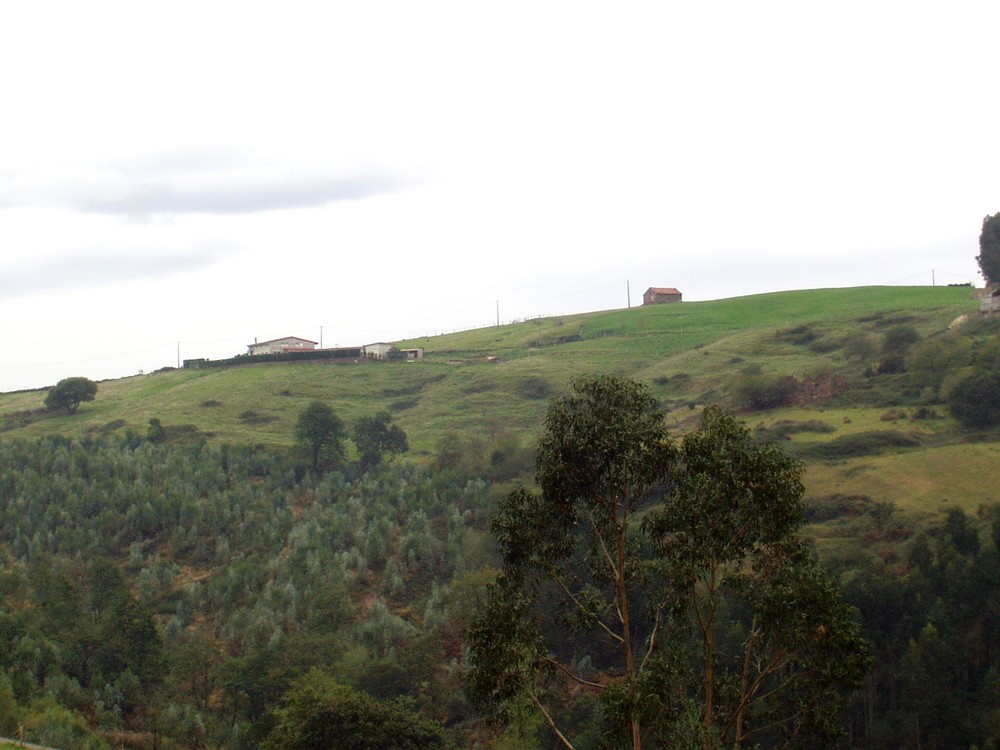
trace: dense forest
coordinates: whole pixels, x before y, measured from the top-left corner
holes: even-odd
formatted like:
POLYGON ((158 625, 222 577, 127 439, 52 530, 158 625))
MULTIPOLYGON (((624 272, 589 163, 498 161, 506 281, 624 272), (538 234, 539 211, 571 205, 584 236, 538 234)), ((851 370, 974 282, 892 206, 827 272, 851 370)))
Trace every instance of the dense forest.
MULTIPOLYGON (((457 747, 552 747, 547 730, 529 713, 502 729, 486 724, 471 710, 463 681, 463 636, 497 556, 486 526, 505 487, 490 475, 489 462, 472 472, 450 453, 432 468, 394 461, 359 476, 350 468, 313 474, 292 458, 249 447, 161 444, 134 437, 109 441, 54 439, 0 443, 3 573, 0 583, 0 731, 67 748, 134 747, 258 747, 275 728, 304 679, 325 679, 372 699, 377 710, 401 712, 412 721, 431 720, 457 747)), ((1000 728, 1000 559, 1000 511, 991 507, 974 519, 957 509, 909 543, 907 557, 892 568, 851 570, 844 586, 877 661, 845 722, 845 747, 988 747, 1000 728)), ((573 728, 578 747, 601 747, 600 716, 584 694, 575 698, 573 728)))

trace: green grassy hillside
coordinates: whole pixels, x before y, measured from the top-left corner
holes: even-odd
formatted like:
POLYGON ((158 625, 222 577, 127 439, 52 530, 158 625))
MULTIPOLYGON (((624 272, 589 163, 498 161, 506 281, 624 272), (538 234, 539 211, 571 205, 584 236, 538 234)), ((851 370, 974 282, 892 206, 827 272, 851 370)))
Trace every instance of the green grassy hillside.
MULTIPOLYGON (((870 287, 786 292, 714 301, 654 306, 550 318, 400 342, 400 346, 425 348, 425 359, 409 363, 279 363, 204 370, 170 370, 101 383, 97 399, 72 416, 43 411, 45 390, 0 394, 0 438, 27 437, 56 432, 83 437, 133 430, 144 434, 150 418, 159 418, 172 436, 289 447, 297 414, 314 398, 329 402, 346 422, 385 408, 409 435, 414 459, 429 460, 444 435, 489 435, 507 429, 530 443, 538 432, 548 399, 566 391, 573 377, 594 372, 633 375, 650 385, 679 433, 696 423, 700 404, 715 401, 734 405, 733 382, 746 371, 808 379, 855 373, 866 363, 850 360, 843 344, 848 337, 862 333, 875 341, 894 325, 910 325, 924 338, 941 334, 959 316, 975 314, 978 304, 969 288, 870 287)), ((994 453, 995 444, 963 444, 950 417, 891 426, 922 435, 920 448, 828 461, 808 460, 807 484, 809 493, 865 492, 915 511, 953 502, 969 508, 994 498, 983 479, 994 453)), ((827 433, 799 432, 788 436, 790 447, 886 428, 877 393, 858 393, 837 400, 742 415, 752 426, 766 428, 784 421, 820 420, 828 426, 827 433)))

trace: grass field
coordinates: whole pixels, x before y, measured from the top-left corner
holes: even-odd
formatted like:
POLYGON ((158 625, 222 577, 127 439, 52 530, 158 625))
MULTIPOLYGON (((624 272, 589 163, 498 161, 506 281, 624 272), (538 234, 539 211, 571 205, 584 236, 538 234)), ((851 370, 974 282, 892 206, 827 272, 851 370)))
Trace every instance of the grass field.
MULTIPOLYGON (((410 363, 277 363, 202 370, 172 370, 99 383, 97 399, 72 415, 46 413, 42 408, 45 390, 0 394, 0 439, 58 433, 81 437, 133 430, 145 434, 150 418, 158 418, 171 434, 220 441, 259 443, 280 448, 292 445, 294 423, 301 410, 314 398, 327 402, 349 424, 361 416, 387 409, 409 436, 414 460, 428 460, 443 434, 484 434, 501 426, 532 440, 539 432, 548 400, 567 391, 573 378, 593 373, 615 373, 643 379, 665 407, 671 427, 679 434, 697 424, 700 405, 711 401, 728 402, 733 377, 750 365, 766 372, 804 376, 817 372, 837 372, 848 366, 838 342, 851 333, 866 332, 875 338, 899 322, 914 326, 924 337, 940 333, 957 317, 975 312, 978 304, 968 287, 871 287, 786 292, 714 301, 662 305, 550 318, 400 342, 400 346, 425 348, 425 359, 410 363)), ((950 418, 886 425, 883 410, 848 407, 809 406, 744 415, 751 428, 786 421, 824 421, 831 432, 796 434, 789 441, 790 448, 837 439, 849 434, 888 429, 919 434, 923 447, 840 461, 809 461, 805 484, 809 493, 856 492, 891 501, 910 512, 930 511, 952 502, 973 511, 977 503, 995 499, 986 477, 998 450, 996 443, 949 444, 939 436, 955 432, 950 418)))

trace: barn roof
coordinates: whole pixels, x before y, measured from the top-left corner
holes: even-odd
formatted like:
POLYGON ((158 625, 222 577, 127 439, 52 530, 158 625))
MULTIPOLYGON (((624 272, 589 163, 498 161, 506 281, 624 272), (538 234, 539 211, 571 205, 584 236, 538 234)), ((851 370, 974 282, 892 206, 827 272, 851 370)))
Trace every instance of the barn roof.
POLYGON ((681 294, 681 292, 675 288, 651 287, 646 292, 652 292, 656 294, 660 294, 675 295, 681 294))

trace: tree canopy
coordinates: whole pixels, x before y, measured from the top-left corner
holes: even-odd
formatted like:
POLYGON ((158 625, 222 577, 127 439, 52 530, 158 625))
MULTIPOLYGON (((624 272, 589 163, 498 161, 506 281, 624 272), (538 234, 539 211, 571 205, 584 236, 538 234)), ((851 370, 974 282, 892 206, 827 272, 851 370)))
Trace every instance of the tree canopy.
POLYGON ((976 259, 979 264, 982 274, 988 283, 1000 283, 1000 213, 984 217, 979 242, 980 252, 976 259))
POLYGON ((392 423, 392 418, 387 412, 383 411, 373 416, 360 418, 355 425, 352 438, 358 450, 361 471, 364 471, 378 465, 386 454, 390 456, 406 452, 409 448, 406 434, 399 426, 392 423))
POLYGON ((49 391, 44 402, 46 407, 53 410, 65 408, 69 414, 73 414, 82 402, 94 400, 98 389, 97 384, 88 378, 78 376, 62 379, 53 387, 49 391))
POLYGON ((839 697, 857 686, 867 664, 865 647, 840 593, 809 556, 796 534, 802 519, 800 468, 775 448, 754 445, 747 428, 717 408, 706 408, 702 425, 678 446, 669 439, 662 414, 642 384, 627 379, 606 376, 577 380, 574 394, 551 404, 539 450, 536 478, 541 492, 517 489, 502 501, 492 527, 499 541, 503 565, 468 633, 470 694, 503 718, 526 700, 538 710, 562 746, 573 749, 575 741, 565 722, 569 698, 582 690, 597 697, 610 747, 743 747, 766 739, 777 746, 790 737, 824 743, 835 735, 839 697))
POLYGON ((330 406, 320 401, 313 401, 298 417, 295 433, 300 446, 309 455, 314 472, 320 468, 321 460, 325 460, 334 465, 339 464, 344 459, 343 438, 344 430, 343 423, 330 406))
POLYGON ((320 750, 342 748, 357 750, 418 750, 425 748, 437 750, 449 746, 441 726, 398 704, 382 702, 346 686, 338 684, 329 676, 318 670, 313 670, 299 680, 286 697, 285 706, 277 712, 278 722, 262 746, 266 750, 320 750))

